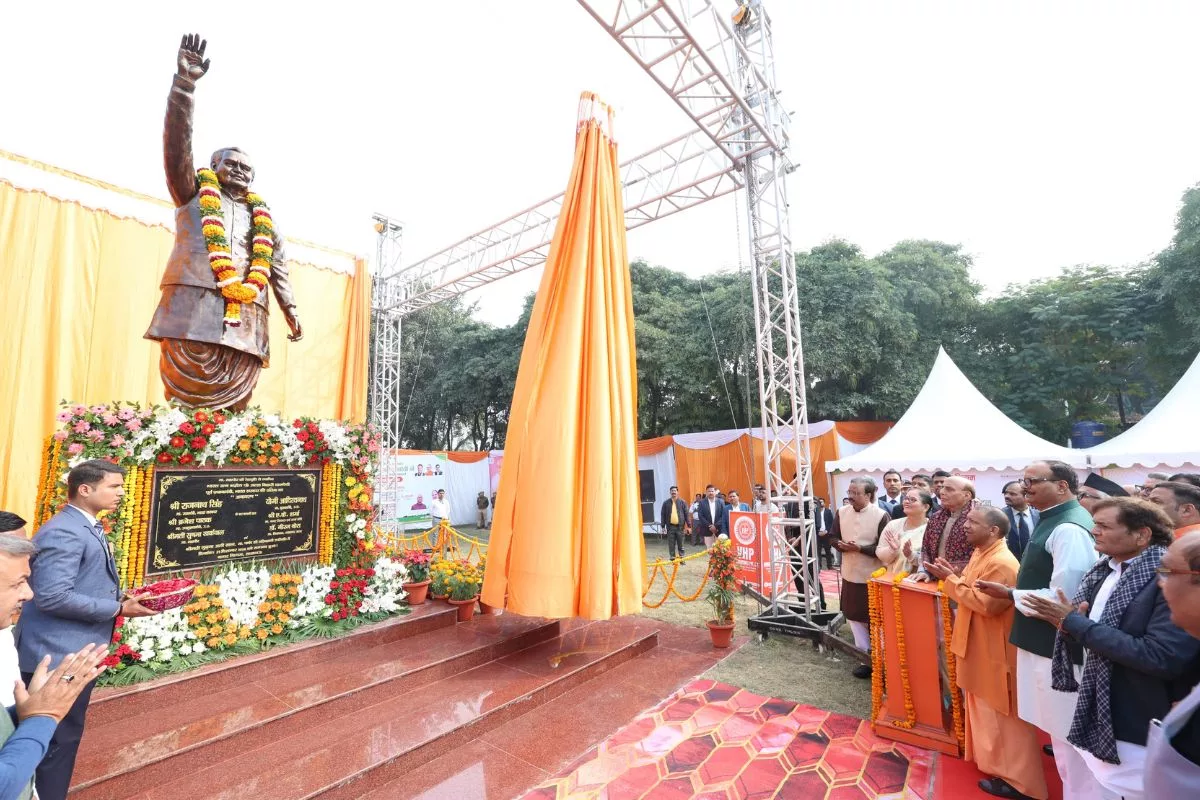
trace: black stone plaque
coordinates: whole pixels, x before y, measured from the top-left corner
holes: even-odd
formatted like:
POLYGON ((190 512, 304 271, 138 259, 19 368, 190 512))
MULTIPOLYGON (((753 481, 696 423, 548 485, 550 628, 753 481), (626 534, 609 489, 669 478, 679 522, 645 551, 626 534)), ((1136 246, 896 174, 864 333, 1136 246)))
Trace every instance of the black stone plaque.
POLYGON ((319 469, 260 469, 162 470, 155 472, 146 568, 148 574, 197 568, 228 562, 304 556, 316 554, 321 475, 319 469))

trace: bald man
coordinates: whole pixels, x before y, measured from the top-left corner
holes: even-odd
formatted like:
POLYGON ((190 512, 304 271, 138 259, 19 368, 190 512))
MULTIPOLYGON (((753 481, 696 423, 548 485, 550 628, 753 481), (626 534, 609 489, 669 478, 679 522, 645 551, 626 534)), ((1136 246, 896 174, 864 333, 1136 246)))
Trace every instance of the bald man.
MULTIPOLYGON (((1183 798, 1200 796, 1200 684, 1182 700, 1178 702, 1159 724, 1151 723, 1147 743, 1144 774, 1145 798, 1183 798)), ((1161 560, 1159 580, 1163 597, 1171 611, 1171 621, 1191 636, 1200 639, 1200 530, 1177 538, 1161 560)))
MULTIPOLYGON (((961 569, 969 560, 974 549, 968 540, 966 528, 969 511, 978 506, 973 483, 962 476, 951 476, 944 479, 940 494, 941 506, 929 519, 922 542, 922 559, 931 563, 941 557, 961 569)), ((915 579, 925 581, 933 580, 932 576, 923 567, 915 579)))

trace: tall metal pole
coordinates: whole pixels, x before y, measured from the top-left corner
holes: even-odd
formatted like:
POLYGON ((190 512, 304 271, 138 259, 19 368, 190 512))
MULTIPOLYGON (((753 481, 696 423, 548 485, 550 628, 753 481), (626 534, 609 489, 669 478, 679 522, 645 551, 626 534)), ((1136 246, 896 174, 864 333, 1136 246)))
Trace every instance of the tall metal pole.
POLYGON ((399 517, 394 503, 398 475, 394 472, 395 459, 390 457, 390 450, 400 447, 402 416, 400 390, 402 315, 394 309, 407 291, 407 284, 395 278, 400 269, 403 232, 403 223, 377 213, 374 218, 377 241, 372 300, 369 375, 368 418, 381 433, 381 451, 376 479, 377 526, 391 533, 393 521, 399 517))

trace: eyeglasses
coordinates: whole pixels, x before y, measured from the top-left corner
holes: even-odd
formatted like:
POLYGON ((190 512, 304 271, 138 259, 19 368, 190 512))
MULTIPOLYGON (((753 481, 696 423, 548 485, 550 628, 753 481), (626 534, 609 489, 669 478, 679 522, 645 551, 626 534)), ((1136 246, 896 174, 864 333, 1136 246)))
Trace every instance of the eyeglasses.
POLYGON ((1056 482, 1060 479, 1050 478, 1022 478, 1021 481, 1022 485, 1026 488, 1031 488, 1034 484, 1052 482, 1056 482))
POLYGON ((1090 494, 1086 492, 1080 492, 1076 495, 1078 500, 1089 499, 1097 500, 1104 499, 1099 496, 1090 494))
POLYGON ((1154 571, 1161 577, 1165 578, 1171 575, 1188 575, 1195 576, 1200 575, 1200 570, 1175 570, 1160 566, 1154 571))

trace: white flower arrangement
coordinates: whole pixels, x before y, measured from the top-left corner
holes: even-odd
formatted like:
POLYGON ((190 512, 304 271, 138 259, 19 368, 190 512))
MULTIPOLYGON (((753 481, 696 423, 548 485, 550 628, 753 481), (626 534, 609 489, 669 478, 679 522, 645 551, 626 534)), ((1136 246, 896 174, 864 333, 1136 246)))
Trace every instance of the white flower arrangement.
POLYGON ((195 652, 203 652, 204 645, 198 641, 188 626, 186 616, 178 607, 153 616, 126 618, 122 628, 123 642, 140 655, 142 662, 167 662, 178 656, 190 655, 195 652))
POLYGON ((253 626, 258 618, 258 607, 266 598, 266 591, 271 588, 271 573, 263 567, 255 569, 240 569, 235 567, 226 570, 216 577, 214 582, 220 586, 220 596, 230 615, 230 619, 240 626, 253 626))
POLYGON ((301 627, 310 618, 317 616, 328 617, 332 612, 331 607, 325 604, 324 598, 330 591, 330 583, 334 578, 336 570, 333 566, 314 565, 307 566, 301 574, 302 580, 297 601, 288 624, 293 628, 301 627))
POLYGON ((374 565, 375 575, 369 579, 364 595, 361 612, 365 614, 394 613, 400 609, 400 601, 407 596, 401 585, 407 580, 407 570, 401 561, 385 556, 380 556, 374 565))
POLYGON ((361 516, 354 513, 346 514, 345 521, 347 531, 353 534, 359 540, 364 540, 366 536, 368 521, 366 516, 361 516))

